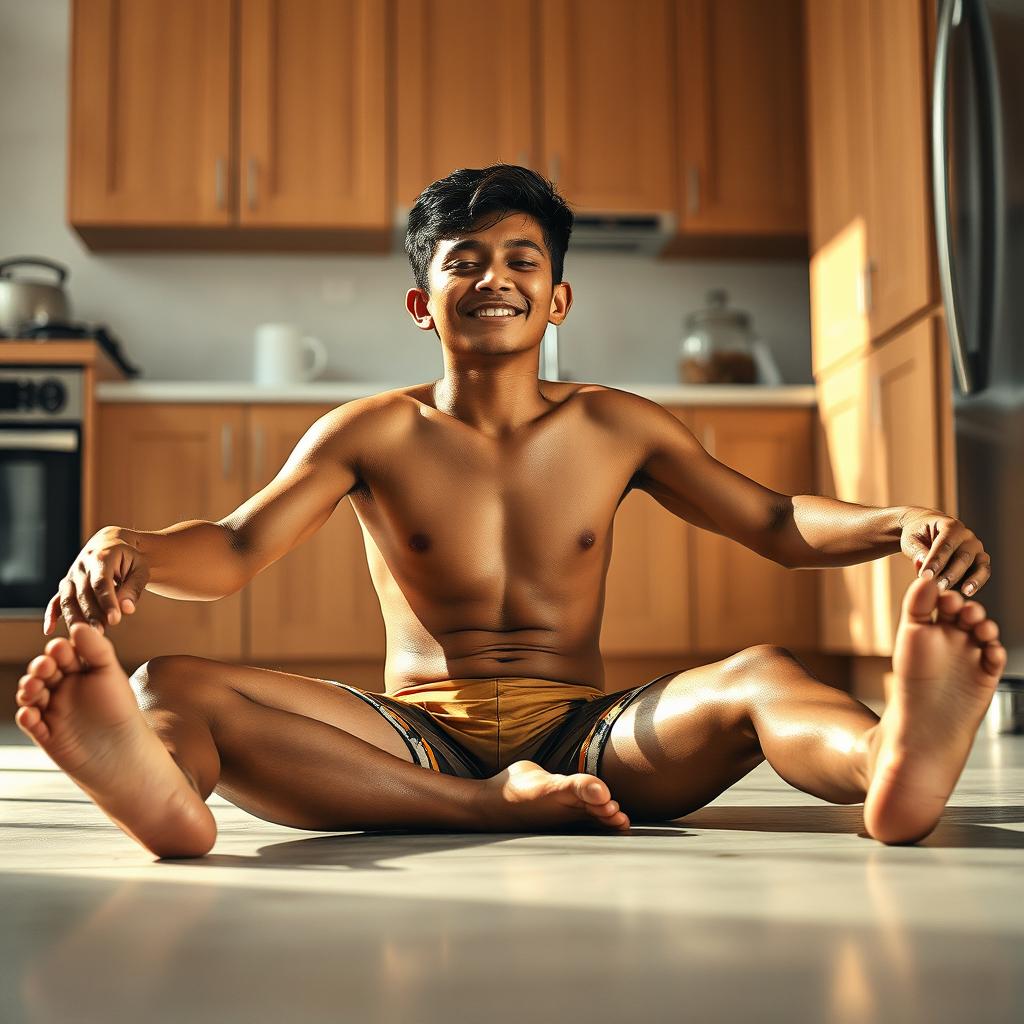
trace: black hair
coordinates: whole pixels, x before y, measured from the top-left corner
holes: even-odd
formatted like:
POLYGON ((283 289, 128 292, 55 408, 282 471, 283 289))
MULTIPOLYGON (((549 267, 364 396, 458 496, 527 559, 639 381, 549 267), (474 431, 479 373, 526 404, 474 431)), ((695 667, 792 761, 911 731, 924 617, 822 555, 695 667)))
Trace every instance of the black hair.
POLYGON ((561 283, 565 257, 574 220, 573 212, 552 183, 530 168, 510 164, 498 163, 482 169, 458 169, 427 186, 419 195, 410 211, 404 246, 412 268, 417 287, 429 291, 428 273, 438 242, 470 231, 481 216, 492 212, 498 214, 491 222, 477 226, 477 230, 492 226, 513 211, 529 214, 539 222, 551 260, 553 285, 561 283))

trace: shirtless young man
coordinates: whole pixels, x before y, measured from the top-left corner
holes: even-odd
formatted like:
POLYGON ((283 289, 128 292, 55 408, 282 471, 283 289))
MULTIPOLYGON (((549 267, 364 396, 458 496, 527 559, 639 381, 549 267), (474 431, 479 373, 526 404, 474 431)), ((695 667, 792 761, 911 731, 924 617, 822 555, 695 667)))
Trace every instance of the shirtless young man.
POLYGON ((152 533, 107 526, 89 540, 45 611, 44 633, 64 614, 70 638, 52 638, 19 681, 17 723, 125 832, 159 857, 201 856, 213 847, 217 828, 205 800, 213 790, 257 816, 296 828, 322 831, 391 828, 537 832, 575 822, 620 832, 633 820, 675 820, 711 801, 765 759, 792 786, 836 804, 862 803, 868 833, 884 843, 916 842, 932 831, 956 782, 1006 661, 995 621, 953 587, 975 591, 989 579, 989 558, 970 529, 940 512, 918 507, 879 509, 769 490, 714 460, 672 414, 639 396, 599 385, 538 380, 539 347, 546 325, 565 320, 573 295, 561 274, 573 216, 545 179, 522 167, 456 171, 425 190, 412 211, 406 245, 418 285, 407 293, 408 310, 419 328, 438 334, 444 362, 443 379, 346 403, 315 422, 273 481, 220 522, 189 521, 152 533), (906 589, 893 658, 895 684, 881 720, 860 702, 814 678, 786 649, 767 644, 615 694, 604 695, 599 630, 616 507, 632 487, 644 489, 669 511, 789 567, 839 566, 901 552, 948 579, 948 592, 922 575, 906 589), (103 629, 133 611, 144 589, 179 599, 212 600, 229 595, 317 530, 347 495, 359 519, 386 626, 385 696, 341 684, 181 655, 153 658, 128 680, 103 629))

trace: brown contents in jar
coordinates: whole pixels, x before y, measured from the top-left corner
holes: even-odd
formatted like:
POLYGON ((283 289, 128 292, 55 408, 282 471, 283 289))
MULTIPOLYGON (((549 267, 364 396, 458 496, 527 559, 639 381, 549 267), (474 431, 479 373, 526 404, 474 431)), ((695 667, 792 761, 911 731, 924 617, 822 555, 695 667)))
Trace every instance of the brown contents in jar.
POLYGON ((681 382, 690 384, 703 383, 756 383, 757 377, 756 363, 750 354, 738 351, 713 352, 708 358, 688 357, 681 359, 679 365, 681 382))

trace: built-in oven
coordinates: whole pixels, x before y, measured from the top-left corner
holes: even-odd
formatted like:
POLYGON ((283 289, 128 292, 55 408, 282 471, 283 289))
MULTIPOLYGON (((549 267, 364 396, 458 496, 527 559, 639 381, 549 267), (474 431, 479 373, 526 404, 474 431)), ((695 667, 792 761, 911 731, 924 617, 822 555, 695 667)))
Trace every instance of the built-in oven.
POLYGON ((83 395, 83 369, 74 367, 36 366, 0 367, 0 618, 39 618, 41 627, 43 611, 82 548, 81 490, 83 395))

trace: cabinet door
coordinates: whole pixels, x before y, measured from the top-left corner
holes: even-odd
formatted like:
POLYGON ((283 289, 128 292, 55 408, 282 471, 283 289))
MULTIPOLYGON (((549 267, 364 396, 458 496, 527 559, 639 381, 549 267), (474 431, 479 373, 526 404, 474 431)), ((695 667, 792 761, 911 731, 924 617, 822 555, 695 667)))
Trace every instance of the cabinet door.
MULTIPOLYGON (((729 653, 760 643, 777 643, 804 650, 817 648, 817 623, 816 580, 811 572, 787 569, 731 539, 695 528, 691 536, 693 651, 709 653, 729 653)), ((689 411, 691 429, 706 450, 720 462, 767 487, 786 494, 810 493, 813 484, 812 415, 808 409, 729 408, 708 406, 689 411)))
MULTIPOLYGON (((864 358, 824 376, 817 385, 824 441, 818 464, 819 492, 850 502, 881 507, 912 505, 941 508, 943 460, 939 436, 938 388, 942 378, 935 347, 942 341, 933 318, 927 318, 878 347, 864 358)), ((901 553, 859 564, 821 570, 821 601, 823 612, 821 649, 828 652, 891 656, 904 592, 915 575, 913 563, 901 553)))
POLYGON ((613 549, 607 577, 600 647, 604 657, 687 653, 691 649, 689 598, 688 538, 692 528, 665 510, 648 494, 634 489, 620 504, 613 526, 613 549))
POLYGON ((864 270, 868 265, 869 177, 871 173, 868 70, 866 63, 869 30, 866 4, 842 0, 815 0, 805 4, 810 190, 810 292, 813 370, 816 377, 847 357, 868 347, 870 336, 864 289, 864 270))
MULTIPOLYGON (((940 508, 942 502, 938 399, 935 319, 927 318, 876 349, 869 358, 871 381, 875 390, 874 445, 880 456, 873 460, 875 495, 879 506, 912 505, 940 508)), ((886 654, 891 654, 905 590, 916 576, 913 562, 902 553, 871 562, 873 593, 879 595, 875 605, 876 635, 886 654)))
MULTIPOLYGON (((871 380, 871 365, 862 358, 829 371, 818 378, 816 389, 818 404, 815 493, 858 505, 877 505, 874 461, 878 456, 873 401, 876 392, 871 380)), ((832 653, 870 655, 884 653, 884 645, 876 635, 874 609, 878 599, 874 591, 872 562, 819 569, 820 650, 832 653)))
POLYGON ((553 180, 579 211, 654 212, 674 209, 676 192, 673 87, 673 44, 670 0, 635 0, 627 5, 614 0, 544 0, 540 28, 544 87, 542 111, 543 164, 540 170, 553 180))
POLYGON ((869 12, 868 50, 870 74, 872 130, 870 176, 871 203, 868 244, 869 257, 867 306, 871 338, 878 338, 938 299, 931 291, 931 216, 930 159, 926 151, 926 133, 930 123, 926 103, 931 91, 926 86, 924 4, 918 0, 894 3, 889 0, 870 0, 865 6, 869 12))
POLYGON ((534 2, 492 7, 483 19, 476 0, 398 0, 396 29, 397 109, 395 141, 398 204, 407 211, 425 186, 459 168, 481 168, 499 161, 532 167, 537 163, 534 111, 539 102, 540 85, 535 27, 538 14, 534 2))
MULTIPOLYGON (((245 656, 256 662, 378 658, 382 663, 385 655, 385 631, 379 603, 369 575, 361 529, 348 499, 342 499, 327 522, 315 534, 257 575, 246 588, 251 612, 245 656)), ((256 493, 276 475, 305 431, 333 406, 294 405, 255 405, 248 408, 250 451, 247 491, 256 493)))
MULTIPOLYGON (((183 521, 201 519, 217 522, 245 500, 240 449, 243 424, 242 407, 232 405, 129 403, 107 403, 99 405, 98 516, 101 524, 154 532, 183 521)), ((136 612, 125 617, 110 631, 121 662, 133 668, 156 655, 181 653, 237 662, 242 654, 243 591, 215 601, 174 600, 148 591, 141 596, 136 612)))
POLYGON ((866 350, 870 340, 880 338, 938 300, 932 285, 929 167, 926 151, 927 111, 924 4, 915 0, 898 3, 878 0, 850 4, 841 0, 817 0, 806 5, 812 218, 811 299, 814 372, 816 376, 843 359, 866 350))
POLYGON ((134 0, 129 4, 110 0, 76 0, 72 6, 68 218, 71 224, 222 225, 231 222, 231 0, 134 0))
POLYGON ((332 228, 385 227, 389 221, 388 117, 390 77, 385 35, 388 5, 370 0, 240 0, 240 224, 332 228))
POLYGON ((761 0, 676 0, 677 75, 680 118, 678 135, 681 227, 691 233, 802 235, 807 232, 807 207, 802 3, 798 0, 778 0, 768 5, 761 0))

